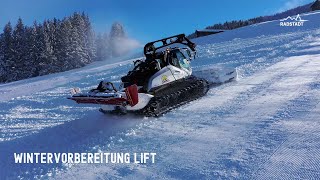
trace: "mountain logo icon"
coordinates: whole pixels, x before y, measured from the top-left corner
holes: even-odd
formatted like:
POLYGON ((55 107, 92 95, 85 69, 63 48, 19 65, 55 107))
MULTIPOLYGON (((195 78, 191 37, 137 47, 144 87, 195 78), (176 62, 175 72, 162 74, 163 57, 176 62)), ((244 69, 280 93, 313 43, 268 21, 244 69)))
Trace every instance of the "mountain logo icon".
POLYGON ((303 20, 300 15, 299 13, 296 17, 294 17, 288 16, 288 17, 281 20, 279 21, 288 21, 289 20, 291 21, 304 22, 309 20, 303 20))
POLYGON ((303 23, 309 20, 303 20, 300 15, 299 13, 297 16, 293 17, 294 16, 289 16, 286 18, 280 20, 280 26, 302 26, 305 24, 303 23))

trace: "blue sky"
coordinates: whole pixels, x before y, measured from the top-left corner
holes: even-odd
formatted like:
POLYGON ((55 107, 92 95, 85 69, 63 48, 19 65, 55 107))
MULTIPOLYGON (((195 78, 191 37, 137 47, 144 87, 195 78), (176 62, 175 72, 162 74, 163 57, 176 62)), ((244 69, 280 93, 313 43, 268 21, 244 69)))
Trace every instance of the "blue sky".
POLYGON ((3 29, 5 23, 11 21, 14 25, 20 16, 26 24, 30 25, 34 20, 41 21, 45 19, 60 18, 70 15, 75 11, 85 11, 90 17, 96 30, 101 32, 109 29, 111 25, 114 21, 118 21, 125 25, 128 36, 134 38, 143 43, 163 37, 176 34, 183 33, 189 34, 198 29, 202 29, 212 24, 229 20, 235 20, 246 19, 257 16, 271 14, 314 1, 312 0, 222 0, 187 0, 160 0, 158 1, 146 0, 56 0, 0 0, 0 28, 3 29))

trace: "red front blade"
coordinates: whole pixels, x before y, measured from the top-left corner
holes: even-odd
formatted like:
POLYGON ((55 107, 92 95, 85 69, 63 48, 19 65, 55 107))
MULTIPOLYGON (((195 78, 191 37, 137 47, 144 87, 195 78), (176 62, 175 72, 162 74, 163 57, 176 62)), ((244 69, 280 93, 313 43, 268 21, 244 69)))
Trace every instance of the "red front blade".
POLYGON ((138 89, 137 85, 133 84, 135 85, 132 85, 126 88, 125 91, 127 97, 128 103, 129 101, 130 106, 134 106, 139 102, 138 93, 138 89))

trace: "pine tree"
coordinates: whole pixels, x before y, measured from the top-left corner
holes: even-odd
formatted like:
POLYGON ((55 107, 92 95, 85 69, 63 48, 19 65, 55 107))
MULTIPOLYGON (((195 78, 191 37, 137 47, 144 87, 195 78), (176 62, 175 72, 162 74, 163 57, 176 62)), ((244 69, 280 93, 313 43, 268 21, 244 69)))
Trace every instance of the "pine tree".
POLYGON ((85 42, 86 50, 88 51, 89 57, 89 62, 91 62, 95 60, 96 58, 97 49, 95 43, 95 34, 91 25, 91 23, 89 17, 83 13, 82 12, 82 17, 84 21, 84 26, 85 38, 85 42))
POLYGON ((86 64, 90 63, 89 62, 89 58, 88 50, 86 46, 85 37, 86 36, 85 31, 85 25, 84 21, 79 13, 74 13, 72 17, 71 18, 72 27, 71 32, 72 41, 71 44, 74 50, 73 52, 72 52, 75 59, 78 63, 76 66, 77 68, 82 67, 86 64))
POLYGON ((26 33, 26 29, 23 23, 21 18, 19 18, 17 23, 14 29, 13 34, 13 42, 14 58, 14 62, 13 67, 14 71, 12 71, 12 73, 9 79, 7 80, 12 81, 22 79, 27 77, 27 74, 25 74, 27 68, 25 62, 27 61, 26 57, 28 52, 27 51, 26 33))
POLYGON ((0 34, 0 83, 5 81, 5 76, 4 78, 6 71, 5 73, 5 68, 4 53, 4 35, 2 34, 0 34))
POLYGON ((40 51, 38 41, 38 29, 37 31, 38 26, 36 21, 35 21, 32 27, 27 28, 26 32, 27 34, 27 45, 28 53, 27 55, 25 64, 28 68, 27 73, 28 71, 28 77, 34 77, 39 75, 39 73, 38 69, 40 62, 40 57, 39 53, 40 51))
POLYGON ((43 35, 46 51, 46 59, 44 63, 42 64, 44 65, 40 72, 40 75, 50 74, 52 73, 59 72, 59 66, 58 68, 57 63, 58 59, 57 58, 54 50, 55 46, 55 39, 56 41, 55 34, 55 26, 52 21, 45 21, 43 25, 43 35))
POLYGON ((49 49, 48 46, 49 44, 47 39, 48 39, 43 25, 39 24, 37 27, 37 35, 36 40, 37 44, 36 45, 38 50, 37 55, 37 59, 38 57, 36 64, 37 64, 36 68, 35 75, 43 75, 48 74, 47 69, 46 70, 48 62, 49 64, 50 54, 48 50, 49 49))
POLYGON ((10 75, 13 71, 14 59, 13 42, 12 31, 12 27, 10 22, 6 24, 4 28, 3 39, 2 49, 3 57, 3 62, 2 71, 3 73, 1 77, 1 81, 3 82, 7 82, 9 78, 12 75, 10 75))
POLYGON ((121 38, 125 37, 125 34, 123 26, 118 22, 114 22, 116 23, 113 23, 112 28, 111 26, 110 37, 111 39, 116 38, 121 38))
POLYGON ((75 43, 74 38, 72 35, 72 25, 70 19, 64 19, 62 22, 58 31, 57 43, 58 47, 57 52, 57 56, 62 65, 63 70, 68 70, 72 69, 76 67, 78 63, 74 56, 75 47, 75 43))
POLYGON ((99 33, 96 38, 95 45, 96 43, 96 60, 99 61, 109 59, 111 56, 110 41, 109 37, 107 33, 105 33, 102 35, 99 33))
POLYGON ((118 49, 118 45, 119 41, 121 41, 124 37, 125 39, 125 34, 123 26, 119 23, 117 22, 112 25, 110 33, 110 40, 111 56, 113 57, 117 57, 121 55, 121 54, 118 49))
POLYGON ((96 46, 96 60, 99 61, 103 60, 104 56, 103 58, 104 49, 102 35, 99 33, 96 38, 95 44, 96 46))

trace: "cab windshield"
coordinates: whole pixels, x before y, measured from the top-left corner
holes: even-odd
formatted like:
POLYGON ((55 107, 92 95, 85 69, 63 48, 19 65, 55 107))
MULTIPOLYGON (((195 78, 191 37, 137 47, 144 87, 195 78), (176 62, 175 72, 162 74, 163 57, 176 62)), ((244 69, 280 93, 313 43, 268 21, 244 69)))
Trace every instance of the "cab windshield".
POLYGON ((190 65, 188 60, 187 59, 180 51, 176 51, 175 54, 179 64, 181 68, 184 68, 189 70, 190 69, 190 65))

